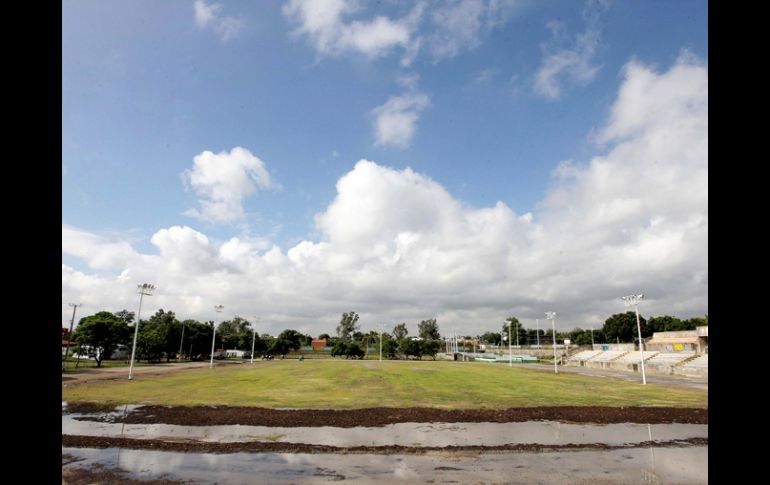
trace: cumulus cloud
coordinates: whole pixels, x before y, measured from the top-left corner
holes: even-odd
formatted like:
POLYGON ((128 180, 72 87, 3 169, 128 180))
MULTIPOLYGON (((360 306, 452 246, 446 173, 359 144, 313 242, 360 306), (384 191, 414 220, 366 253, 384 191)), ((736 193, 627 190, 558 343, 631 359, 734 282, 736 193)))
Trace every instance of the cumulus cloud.
POLYGON ((243 28, 244 24, 244 20, 234 17, 220 15, 223 6, 214 3, 208 4, 203 0, 196 0, 193 5, 196 25, 201 29, 209 29, 215 32, 220 38, 222 42, 226 42, 237 36, 243 28))
POLYGON ((422 111, 430 105, 430 99, 428 95, 420 93, 411 92, 398 96, 392 96, 388 101, 372 110, 374 130, 376 144, 401 148, 405 148, 409 146, 417 128, 417 122, 422 111))
MULTIPOLYGON (((63 253, 87 261, 88 272, 62 265, 63 301, 84 301, 83 315, 103 309, 115 311, 135 305, 135 285, 145 281, 156 283, 159 291, 144 302, 149 313, 158 308, 172 309, 185 318, 212 319, 214 304, 224 304, 226 314, 261 315, 260 332, 293 328, 314 334, 333 331, 342 311, 357 310, 364 330, 406 321, 412 333, 420 319, 437 317, 442 332, 474 334, 499 327, 504 317, 514 313, 529 327, 547 311, 557 311, 557 328, 600 326, 610 314, 625 311, 619 296, 643 291, 648 297, 640 308, 644 315, 700 316, 708 310, 708 67, 685 52, 671 68, 663 72, 634 60, 623 69, 620 90, 598 135, 597 155, 587 160, 554 162, 553 184, 534 211, 519 215, 501 201, 490 207, 473 207, 461 202, 428 175, 361 160, 337 182, 335 199, 314 218, 319 238, 305 240, 287 249, 238 237, 216 242, 192 228, 177 226, 159 230, 150 238, 159 254, 141 254, 131 246, 63 225, 63 253), (658 108, 646 103, 660 99, 658 108)), ((68 321, 70 308, 63 306, 62 321, 68 321)))
POLYGON ((549 100, 556 100, 560 98, 565 83, 585 85, 594 79, 601 66, 592 64, 601 38, 601 34, 598 23, 602 10, 606 9, 607 0, 588 0, 582 16, 586 23, 586 30, 575 37, 574 41, 568 42, 564 24, 558 21, 550 21, 547 26, 551 30, 552 36, 551 40, 541 46, 543 57, 541 66, 535 76, 534 85, 535 93, 549 100))
POLYGON ((325 55, 336 56, 349 52, 356 52, 371 58, 385 55, 397 47, 409 48, 411 35, 415 29, 423 7, 423 3, 418 3, 410 13, 401 19, 393 20, 384 16, 377 16, 368 20, 347 20, 342 17, 357 13, 360 7, 358 2, 350 0, 291 0, 283 6, 283 13, 295 27, 293 34, 297 36, 306 36, 318 53, 325 55))
POLYGON ((203 221, 214 223, 229 223, 244 219, 245 215, 243 207, 244 199, 256 192, 258 188, 264 190, 278 188, 266 168, 264 162, 245 148, 235 147, 230 152, 224 151, 217 154, 207 150, 195 156, 192 169, 185 170, 182 175, 183 179, 199 196, 200 209, 189 209, 185 214, 203 221))

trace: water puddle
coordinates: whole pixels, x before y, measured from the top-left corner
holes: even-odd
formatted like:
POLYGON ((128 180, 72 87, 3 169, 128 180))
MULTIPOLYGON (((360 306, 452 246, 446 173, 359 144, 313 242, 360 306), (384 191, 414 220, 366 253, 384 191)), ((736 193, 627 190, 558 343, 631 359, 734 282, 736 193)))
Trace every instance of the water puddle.
POLYGON ((639 448, 605 451, 579 451, 544 453, 501 453, 467 454, 434 453, 427 455, 354 455, 279 453, 200 454, 138 450, 62 448, 62 453, 68 455, 68 462, 62 469, 101 466, 126 470, 132 478, 145 479, 164 478, 189 481, 197 484, 318 483, 337 481, 366 484, 421 483, 528 483, 563 485, 577 483, 626 484, 675 483, 684 484, 708 484, 708 447, 695 446, 684 448, 639 448))
POLYGON ((275 427, 238 425, 188 426, 161 424, 130 424, 76 420, 77 414, 62 415, 62 434, 143 439, 180 439, 210 442, 238 442, 261 441, 300 443, 344 447, 361 446, 386 446, 391 445, 431 447, 480 445, 491 446, 510 444, 536 444, 551 445, 597 443, 617 445, 654 441, 667 441, 690 438, 708 438, 708 426, 695 424, 656 424, 652 425, 627 423, 600 425, 568 424, 553 421, 508 423, 400 423, 377 427, 344 428, 323 426, 319 427, 275 427))

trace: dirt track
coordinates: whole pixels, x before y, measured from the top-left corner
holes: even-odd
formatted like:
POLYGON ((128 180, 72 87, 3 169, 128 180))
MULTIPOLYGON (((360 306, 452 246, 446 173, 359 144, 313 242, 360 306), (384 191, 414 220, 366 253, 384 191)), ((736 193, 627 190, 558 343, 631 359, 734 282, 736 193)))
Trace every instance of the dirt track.
POLYGON ((599 443, 552 445, 530 444, 512 444, 492 446, 478 445, 446 446, 441 447, 427 446, 403 446, 397 445, 375 446, 359 446, 343 447, 313 444, 257 441, 253 442, 239 442, 225 443, 184 440, 139 439, 73 435, 62 435, 62 446, 68 447, 143 449, 197 453, 325 453, 348 454, 354 453, 369 454, 422 454, 430 452, 538 452, 586 449, 607 450, 646 447, 708 446, 708 438, 692 438, 663 442, 652 441, 622 445, 610 445, 599 443))
MULTIPOLYGON (((473 409, 465 410, 449 410, 429 408, 374 408, 343 410, 316 409, 285 410, 253 407, 205 406, 184 407, 142 406, 123 416, 84 416, 75 419, 84 420, 122 422, 129 424, 149 424, 158 423, 193 426, 224 425, 278 426, 285 427, 330 426, 346 428, 362 426, 373 427, 406 422, 444 422, 448 423, 465 422, 519 422, 545 420, 569 423, 635 423, 648 424, 673 423, 708 424, 708 409, 649 407, 608 407, 578 406, 511 408, 498 410, 473 409)), ((104 412, 103 407, 73 404, 67 412, 104 412)))

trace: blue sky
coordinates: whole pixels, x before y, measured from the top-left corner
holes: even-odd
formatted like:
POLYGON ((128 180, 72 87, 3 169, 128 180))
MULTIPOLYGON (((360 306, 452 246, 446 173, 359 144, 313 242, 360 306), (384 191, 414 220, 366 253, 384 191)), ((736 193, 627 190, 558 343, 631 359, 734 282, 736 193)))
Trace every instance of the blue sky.
MULTIPOLYGON (((567 236, 568 212, 589 203, 582 214, 596 219, 617 195, 587 203, 583 193, 600 157, 622 165, 622 147, 654 129, 623 133, 624 120, 636 120, 650 98, 622 101, 622 89, 642 81, 640 96, 672 97, 671 104, 696 96, 705 109, 694 113, 674 109, 676 116, 698 116, 706 130, 688 134, 705 146, 706 155, 694 160, 703 176, 676 180, 706 191, 706 201, 642 208, 631 216, 637 226, 613 228, 559 269, 516 273, 517 283, 530 290, 566 271, 587 287, 596 275, 577 277, 579 264, 603 266, 601 290, 589 288, 569 298, 589 301, 563 327, 600 323, 615 310, 611 297, 638 291, 630 276, 594 252, 617 246, 629 252, 650 250, 660 265, 661 249, 649 250, 644 233, 618 244, 617 235, 656 226, 649 221, 678 221, 675 244, 683 244, 694 217, 703 219, 697 230, 707 230, 707 85, 707 2, 554 1, 362 2, 335 0, 320 2, 218 2, 200 1, 69 1, 62 4, 62 132, 63 320, 70 300, 87 300, 85 313, 133 305, 132 289, 141 277, 168 282, 154 300, 184 316, 210 318, 208 308, 221 301, 235 312, 263 314, 278 327, 290 324, 318 334, 352 307, 374 321, 406 321, 442 315, 446 328, 496 328, 506 314, 536 315, 564 303, 550 294, 503 297, 503 289, 517 271, 509 270, 467 289, 434 273, 436 295, 418 284, 385 309, 380 302, 394 295, 393 281, 419 281, 430 276, 371 266, 371 259, 409 261, 409 268, 429 268, 432 260, 447 258, 490 269, 527 260, 534 269, 555 261, 535 243, 546 233, 567 236), (455 234, 446 227, 418 226, 416 220, 475 219, 479 211, 504 205, 504 217, 529 217, 532 227, 494 226, 488 229, 507 242, 529 233, 527 248, 496 254, 498 261, 469 243, 469 253, 459 255, 449 242, 430 243, 412 261, 398 253, 398 235, 455 234), (187 261, 190 240, 199 242, 214 259, 186 278, 201 278, 225 288, 274 279, 272 289, 257 285, 266 300, 258 304, 246 292, 210 291, 206 285, 185 286, 185 278, 174 279, 174 260, 187 261), (378 181, 392 176, 394 187, 406 180, 413 190, 458 206, 457 212, 408 204, 400 189, 383 190, 378 181), (300 269, 309 281, 304 310, 280 304, 300 269), (322 259, 347 261, 337 266, 304 265, 288 254, 294 248, 329 251, 322 259), (689 93, 681 87, 703 85, 677 78, 676 69, 690 67, 692 77, 705 76, 705 93, 689 93), (338 228, 375 219, 388 226, 362 235, 338 228), (326 287, 343 273, 355 280, 355 290, 326 287), (566 160, 579 175, 572 179, 554 174, 566 160), (281 255, 272 267, 263 261, 274 246, 281 255), (208 168, 195 165, 194 158, 211 151, 208 168), (554 196, 569 193, 573 204, 554 205, 554 196), (470 297, 480 284, 489 285, 486 297, 470 297), (351 180, 349 198, 338 188, 344 177, 351 180), (232 151, 237 147, 247 150, 238 163, 232 151), (363 253, 380 245, 386 248, 374 255, 363 253), (403 202, 404 219, 393 212, 403 202), (374 166, 356 164, 361 158, 374 162, 374 166), (162 236, 178 232, 166 245, 162 236), (659 86, 642 82, 652 76, 659 86)), ((672 261, 639 279, 657 293, 650 310, 687 317, 707 313, 707 240, 694 255, 672 261), (682 277, 699 275, 684 294, 668 297, 682 277)), ((657 180, 631 177, 628 191, 674 190, 657 180)), ((675 165, 678 146, 659 155, 675 165)), ((668 118, 646 113, 646 127, 668 118)))

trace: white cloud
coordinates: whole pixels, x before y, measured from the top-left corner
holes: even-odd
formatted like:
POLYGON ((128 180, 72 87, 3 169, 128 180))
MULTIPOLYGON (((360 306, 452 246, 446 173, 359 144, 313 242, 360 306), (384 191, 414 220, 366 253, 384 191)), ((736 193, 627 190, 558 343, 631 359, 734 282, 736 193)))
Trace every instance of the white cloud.
POLYGON ((477 48, 482 42, 484 36, 494 29, 504 24, 525 2, 513 0, 455 0, 447 2, 438 2, 430 14, 433 30, 428 35, 428 42, 435 62, 442 59, 454 57, 464 51, 471 51, 477 48))
MULTIPOLYGON (((168 308, 185 318, 212 319, 214 304, 225 304, 225 314, 262 315, 259 332, 294 328, 314 334, 333 331, 342 311, 357 310, 364 330, 406 321, 412 333, 420 319, 436 316, 442 332, 479 333, 499 327, 504 317, 514 313, 529 327, 548 310, 556 311, 558 328, 599 327, 610 314, 625 311, 619 296, 640 291, 649 297, 640 308, 643 315, 696 316, 708 312, 708 73, 705 65, 684 54, 674 66, 662 73, 635 60, 625 67, 620 91, 600 132, 596 156, 589 160, 554 163, 554 185, 533 213, 517 214, 503 202, 477 209, 458 200, 439 183, 408 168, 399 171, 363 159, 337 182, 335 199, 315 218, 318 239, 302 241, 287 250, 240 236, 217 242, 188 227, 163 228, 150 238, 160 254, 142 254, 129 245, 67 226, 62 227, 62 253, 86 260, 91 270, 84 272, 62 265, 62 300, 86 303, 79 316, 105 309, 115 311, 136 306, 135 285, 146 281, 158 285, 157 293, 144 301, 143 313, 168 308), (646 104, 660 98, 660 106, 646 104)), ((67 322, 72 309, 63 306, 62 321, 67 322)))
POLYGON ((566 32, 563 23, 556 21, 549 21, 548 26, 552 33, 552 38, 549 42, 542 45, 543 57, 541 66, 535 76, 534 85, 535 93, 550 100, 556 100, 560 98, 563 90, 563 84, 567 81, 574 84, 585 85, 594 79, 601 66, 592 64, 593 59, 600 42, 601 35, 598 23, 601 11, 607 7, 607 2, 603 0, 589 0, 584 10, 583 17, 586 22, 586 30, 575 37, 574 41, 564 48, 566 32))
POLYGON ((206 4, 205 0, 196 0, 193 5, 196 25, 201 29, 210 29, 218 34, 222 42, 226 42, 237 36, 244 26, 244 21, 238 18, 219 15, 223 7, 219 4, 206 4))
POLYGON ((399 96, 393 96, 385 103, 373 109, 371 113, 374 117, 374 132, 377 145, 386 145, 401 148, 408 147, 416 131, 416 125, 422 111, 430 105, 430 97, 421 93, 406 93, 399 96))
POLYGON ((293 34, 297 36, 307 36, 318 53, 325 55, 336 56, 349 52, 357 52, 371 58, 389 54, 395 47, 409 48, 411 34, 415 29, 423 7, 421 2, 408 15, 396 21, 384 16, 378 16, 366 21, 357 20, 347 21, 342 17, 351 15, 359 10, 358 2, 347 0, 291 0, 283 6, 283 13, 295 27, 293 34))
POLYGON ((183 180, 201 197, 199 201, 201 209, 189 209, 185 214, 203 221, 214 223, 231 223, 245 218, 243 206, 244 199, 256 192, 257 188, 265 190, 279 187, 272 179, 265 166, 264 162, 243 147, 235 147, 229 152, 223 151, 217 154, 207 150, 194 157, 193 168, 184 171, 183 180))

